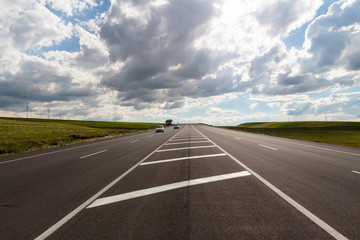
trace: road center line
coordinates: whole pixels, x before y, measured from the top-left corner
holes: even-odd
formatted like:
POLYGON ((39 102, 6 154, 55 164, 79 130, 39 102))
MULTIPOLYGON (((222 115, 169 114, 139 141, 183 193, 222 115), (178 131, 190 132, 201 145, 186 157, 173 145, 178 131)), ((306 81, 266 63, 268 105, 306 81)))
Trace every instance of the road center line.
POLYGON ((352 172, 358 174, 360 174, 360 172, 358 171, 353 170, 352 172))
POLYGON ((243 140, 241 138, 235 137, 234 138, 234 139, 241 140, 243 140))
POLYGON ((154 194, 172 190, 196 185, 225 180, 242 177, 252 175, 247 171, 241 171, 243 172, 238 172, 227 174, 215 176, 184 181, 166 185, 140 190, 127 193, 98 199, 88 206, 87 209, 101 206, 122 201, 154 194))
POLYGON ((134 143, 140 141, 138 140, 133 140, 135 141, 131 141, 130 143, 134 143))
POLYGON ((97 152, 84 156, 80 157, 80 159, 82 159, 95 155, 102 153, 107 151, 108 150, 104 150, 97 152))
MULTIPOLYGON (((296 209, 303 214, 320 227, 325 230, 325 231, 336 239, 342 240, 346 240, 349 238, 347 238, 339 232, 337 231, 325 222, 312 213, 304 207, 287 195, 258 174, 254 171, 241 162, 222 148, 216 144, 208 138, 207 138, 223 152, 229 156, 231 158, 237 163, 244 168, 251 174, 277 194, 296 209)), ((198 129, 194 128, 205 137, 207 137, 205 135, 201 133, 198 129)))
POLYGON ((273 150, 277 151, 279 149, 274 148, 261 144, 259 144, 259 146, 273 150))
POLYGON ((193 156, 177 158, 161 160, 148 162, 144 162, 141 164, 140 164, 141 166, 146 165, 162 163, 169 162, 185 160, 193 159, 204 158, 209 158, 213 157, 226 156, 226 154, 224 153, 219 153, 221 154, 202 155, 197 156, 193 156))
POLYGON ((212 148, 217 146, 213 145, 210 145, 208 146, 203 146, 189 147, 177 148, 171 149, 157 150, 157 152, 164 152, 171 151, 184 150, 191 149, 206 148, 212 148))

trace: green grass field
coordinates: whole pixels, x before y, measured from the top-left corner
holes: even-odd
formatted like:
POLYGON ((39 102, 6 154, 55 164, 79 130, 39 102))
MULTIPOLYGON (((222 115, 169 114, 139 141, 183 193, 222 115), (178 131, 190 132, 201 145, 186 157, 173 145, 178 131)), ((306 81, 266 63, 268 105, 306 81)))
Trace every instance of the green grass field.
POLYGON ((0 154, 11 154, 34 150, 84 141, 90 139, 134 133, 140 131, 150 129, 154 129, 157 123, 140 123, 118 122, 77 121, 67 120, 28 119, 16 118, 0 118, 0 154))
POLYGON ((289 138, 333 144, 355 147, 360 147, 360 122, 332 122, 312 121, 307 122, 269 122, 247 123, 232 127, 226 127, 226 128, 243 131, 289 138))

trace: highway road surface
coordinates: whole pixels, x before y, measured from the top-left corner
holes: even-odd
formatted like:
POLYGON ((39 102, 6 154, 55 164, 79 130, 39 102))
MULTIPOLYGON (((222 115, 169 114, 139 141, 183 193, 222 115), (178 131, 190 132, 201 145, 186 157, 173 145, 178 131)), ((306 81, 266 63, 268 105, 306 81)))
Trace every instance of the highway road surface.
POLYGON ((168 127, 164 133, 147 132, 133 135, 0 158, 0 239, 216 239, 360 239, 360 149, 280 138, 234 131, 202 125, 181 125, 179 131, 168 127))

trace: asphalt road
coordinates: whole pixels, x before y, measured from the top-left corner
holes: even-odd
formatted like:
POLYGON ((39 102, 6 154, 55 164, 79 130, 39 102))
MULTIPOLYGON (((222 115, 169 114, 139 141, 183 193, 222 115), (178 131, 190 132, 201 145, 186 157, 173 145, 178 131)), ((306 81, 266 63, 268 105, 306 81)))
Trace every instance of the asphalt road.
POLYGON ((182 125, 180 130, 166 129, 165 133, 150 132, 61 148, 0 158, 0 239, 203 239, 360 239, 360 149, 286 139, 240 132, 199 125, 182 125))

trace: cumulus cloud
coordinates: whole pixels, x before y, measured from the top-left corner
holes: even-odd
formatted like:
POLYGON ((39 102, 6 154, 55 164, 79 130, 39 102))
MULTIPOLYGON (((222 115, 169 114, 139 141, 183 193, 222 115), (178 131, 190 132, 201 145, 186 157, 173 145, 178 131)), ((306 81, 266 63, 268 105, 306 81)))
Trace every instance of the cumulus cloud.
POLYGON ((16 107, 20 105, 23 106, 27 101, 42 102, 63 101, 67 101, 89 97, 93 96, 96 92, 87 86, 83 86, 72 81, 72 77, 58 73, 56 69, 48 65, 32 61, 24 61, 20 67, 22 70, 15 74, 7 73, 0 73, 0 107, 3 108, 16 107))
POLYGON ((260 8, 260 11, 256 13, 256 18, 262 26, 266 26, 268 29, 268 31, 272 36, 287 35, 290 31, 300 27, 305 23, 311 20, 315 17, 316 11, 322 4, 322 0, 315 0, 317 1, 310 0, 294 1, 289 0, 285 1, 268 1, 264 2, 264 8, 260 8))
MULTIPOLYGON (((69 103, 64 111, 70 115, 72 104, 87 104, 88 109, 99 105, 111 112, 121 109, 130 115, 122 114, 121 119, 134 119, 136 115, 128 109, 145 111, 152 109, 147 115, 152 119, 157 115, 165 116, 164 111, 174 112, 180 109, 198 109, 198 106, 216 107, 230 95, 233 99, 247 94, 260 98, 272 99, 261 105, 294 116, 320 113, 322 108, 314 105, 314 99, 309 100, 309 94, 323 92, 330 88, 346 89, 360 85, 360 0, 339 1, 331 5, 327 13, 316 17, 316 13, 323 2, 319 0, 273 0, 269 1, 255 0, 234 1, 230 0, 190 0, 178 1, 156 0, 113 0, 109 10, 83 21, 78 19, 85 17, 87 11, 103 7, 103 1, 88 0, 72 1, 37 0, 29 1, 15 0, 13 1, 0 1, 0 52, 0 88, 1 108, 20 105, 25 101, 69 103), (293 30, 307 27, 303 47, 287 49, 283 41, 293 30), (77 48, 69 50, 55 48, 70 39, 78 40, 77 48), (18 90, 19 85, 27 87, 18 90), (308 96, 301 100, 298 96, 308 96)), ((92 118, 101 116, 96 109, 80 111, 87 106, 73 106, 77 111, 92 118)), ((347 109, 353 109, 356 102, 352 97, 342 95, 338 99, 347 99, 355 104, 332 104, 347 109)), ((223 109, 228 121, 239 119, 234 116, 241 112, 223 109)), ((220 116, 219 109, 214 107, 207 115, 220 116)), ((247 111, 255 109, 257 105, 244 106, 247 111)), ((105 116, 115 119, 121 117, 114 113, 105 116)))
POLYGON ((359 52, 358 48, 360 41, 360 1, 342 1, 333 4, 326 15, 320 17, 310 24, 306 32, 306 38, 305 47, 313 57, 309 60, 313 69, 306 68, 305 70, 320 71, 326 71, 331 67, 336 67, 343 66, 350 70, 359 70, 358 65, 358 61, 356 57, 359 52))
POLYGON ((77 12, 80 12, 86 9, 90 9, 95 6, 97 6, 97 5, 96 1, 92 0, 75 0, 77 1, 71 0, 64 0, 60 1, 52 0, 46 0, 47 4, 52 8, 55 10, 60 11, 64 13, 69 16, 73 16, 72 15, 77 12))
MULTIPOLYGON (((102 80, 103 85, 117 90, 123 104, 130 104, 138 102, 146 103, 173 102, 185 96, 206 96, 224 93, 214 91, 213 87, 222 87, 226 81, 232 81, 231 76, 220 80, 204 76, 217 70, 218 66, 228 59, 228 54, 209 50, 198 50, 192 47, 194 40, 203 33, 205 24, 214 16, 213 1, 173 1, 160 6, 154 5, 149 2, 141 2, 123 1, 113 5, 110 13, 100 32, 102 39, 106 41, 110 54, 111 63, 122 62, 122 68, 104 72, 102 80)), ((147 104, 138 104, 134 107, 141 108, 147 106, 147 104)), ((167 107, 182 106, 178 104, 166 104, 167 107)))
POLYGON ((359 118, 360 104, 360 92, 354 92, 352 93, 342 93, 332 94, 327 97, 316 99, 311 99, 303 101, 292 101, 284 103, 281 107, 282 111, 288 115, 293 116, 312 115, 312 116, 329 114, 329 116, 334 115, 338 116, 340 112, 341 113, 348 117, 351 116, 352 119, 356 119, 359 118))

